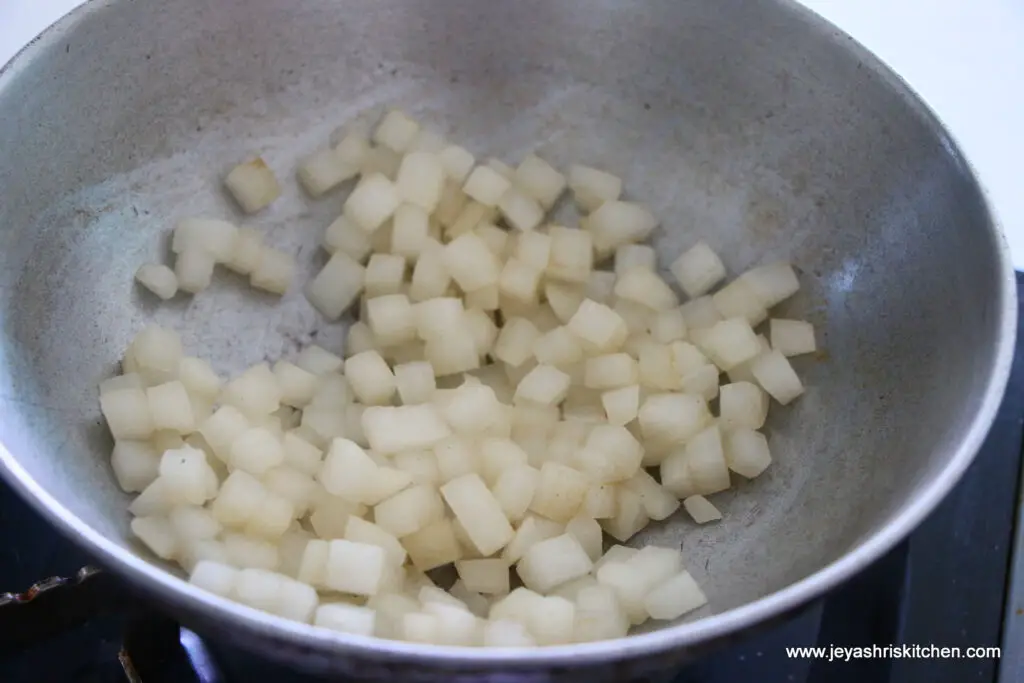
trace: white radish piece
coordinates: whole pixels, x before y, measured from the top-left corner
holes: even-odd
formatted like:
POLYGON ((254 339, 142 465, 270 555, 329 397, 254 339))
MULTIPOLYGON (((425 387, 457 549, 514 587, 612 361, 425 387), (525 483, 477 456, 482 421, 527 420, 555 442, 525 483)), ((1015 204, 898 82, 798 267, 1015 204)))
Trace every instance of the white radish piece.
POLYGON ((330 603, 320 605, 316 610, 313 620, 313 625, 319 627, 339 632, 367 636, 374 635, 376 620, 376 612, 372 609, 346 603, 330 603))
POLYGON ((781 351, 773 350, 760 355, 751 363, 750 371, 764 390, 782 405, 787 405, 804 392, 804 386, 788 361, 781 351))
POLYGON ((376 524, 399 539, 410 535, 443 518, 444 514, 444 505, 436 489, 423 485, 418 485, 407 488, 374 507, 374 517, 376 524))
POLYGON ((702 495, 694 495, 683 500, 683 505, 687 512, 697 524, 703 524, 722 519, 722 514, 715 506, 702 495))
POLYGON ((415 568, 424 572, 461 560, 463 551, 455 532, 452 522, 448 519, 438 519, 419 530, 402 538, 401 542, 415 568))
POLYGON ((568 177, 568 184, 580 209, 585 212, 594 212, 602 203, 617 200, 621 194, 623 184, 620 178, 604 171, 587 166, 575 164, 570 167, 568 177))
POLYGON ((324 149, 311 154, 300 163, 297 174, 299 181, 308 194, 314 198, 320 197, 355 175, 359 164, 354 165, 348 164, 341 156, 331 149, 324 149))
POLYGON ((771 456, 766 436, 749 428, 740 427, 733 430, 725 435, 725 456, 729 469, 748 479, 757 478, 771 463, 771 456))
POLYGON ((644 605, 647 612, 652 618, 662 620, 671 620, 679 617, 702 606, 708 602, 706 597, 690 574, 685 571, 681 572, 649 592, 644 599, 644 605))
POLYGON ((503 512, 500 504, 477 474, 468 474, 450 481, 441 487, 441 493, 456 517, 463 527, 478 550, 485 556, 491 555, 506 545, 514 537, 514 532, 503 512))
POLYGON ((391 109, 382 119, 374 131, 372 141, 400 154, 406 151, 411 147, 420 131, 420 124, 398 109, 391 109))
POLYGON ((280 195, 281 191, 276 178, 262 157, 256 157, 234 167, 227 175, 224 181, 226 188, 244 212, 250 214, 255 213, 266 207, 280 195))
POLYGON ((148 290, 162 300, 168 300, 174 297, 178 290, 178 281, 174 271, 162 264, 144 264, 138 268, 135 274, 135 279, 148 290))
POLYGON ((787 357, 816 352, 816 346, 814 329, 812 324, 804 321, 783 319, 770 319, 770 346, 787 357))
POLYGON ((707 293, 726 277, 726 268, 719 257, 706 242, 701 241, 679 256, 670 266, 670 270, 685 293, 692 299, 699 297, 707 293))
POLYGON ((345 202, 343 209, 345 217, 367 233, 375 233, 394 213, 402 199, 396 186, 383 174, 377 173, 364 176, 345 202))
POLYGON ((488 166, 476 166, 466 179, 462 189, 470 197, 477 202, 488 207, 493 207, 498 205, 501 199, 511 187, 511 183, 499 172, 488 166))
POLYGON ((365 268, 344 251, 337 251, 313 280, 306 286, 306 296, 312 305, 326 317, 332 320, 339 318, 355 301, 363 289, 365 277, 365 268))
POLYGON ((517 572, 526 587, 540 593, 546 593, 565 582, 584 576, 592 569, 593 563, 581 544, 573 534, 568 533, 533 544, 517 565, 517 572))

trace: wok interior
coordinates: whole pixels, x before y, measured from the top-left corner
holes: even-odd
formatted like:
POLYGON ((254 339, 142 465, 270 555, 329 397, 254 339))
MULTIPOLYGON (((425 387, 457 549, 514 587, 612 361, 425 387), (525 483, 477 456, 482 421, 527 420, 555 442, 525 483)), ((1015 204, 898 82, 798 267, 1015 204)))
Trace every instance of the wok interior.
POLYGON ((157 305, 133 286, 132 273, 141 262, 166 258, 166 235, 177 218, 201 214, 239 218, 219 187, 225 169, 259 151, 284 183, 284 198, 247 223, 264 228, 269 243, 291 249, 308 269, 322 262, 317 236, 340 209, 344 194, 307 202, 293 180, 296 159, 322 146, 337 126, 384 105, 398 105, 478 153, 515 161, 531 149, 560 164, 578 160, 622 174, 630 196, 648 203, 664 221, 655 241, 662 267, 700 237, 722 253, 731 273, 770 259, 790 259, 799 268, 805 291, 784 311, 814 321, 825 353, 795 363, 810 390, 790 409, 775 409, 769 436, 776 462, 763 477, 715 497, 727 518, 699 530, 681 514, 644 532, 638 542, 680 543, 715 612, 728 610, 778 590, 839 558, 897 515, 946 465, 985 389, 997 332, 998 258, 983 202, 964 164, 927 114, 875 60, 800 9, 766 0, 517 3, 287 0, 168 0, 162 3, 104 2, 71 27, 48 35, 29 61, 14 66, 0 89, 0 286, 4 340, 0 362, 0 440, 32 477, 84 522, 135 551, 127 536, 127 497, 116 488, 107 462, 111 441, 99 421, 95 384, 112 373, 131 335, 151 320, 180 329, 189 352, 209 357, 223 373, 288 354, 312 340, 339 349, 343 329, 322 323, 296 288, 281 301, 257 294, 226 273, 202 296, 157 305))

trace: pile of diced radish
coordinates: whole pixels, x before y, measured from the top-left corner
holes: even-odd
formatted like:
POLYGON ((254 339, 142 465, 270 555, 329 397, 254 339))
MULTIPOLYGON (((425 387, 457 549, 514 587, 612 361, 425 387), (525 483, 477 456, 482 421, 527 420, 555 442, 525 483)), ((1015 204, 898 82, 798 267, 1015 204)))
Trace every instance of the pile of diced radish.
MULTIPOLYGON (((354 133, 302 162, 298 180, 315 198, 358 176, 341 216, 327 227, 322 244, 333 256, 305 289, 309 300, 328 320, 356 311, 343 353, 310 346, 293 358, 258 364, 226 381, 202 358, 186 355, 176 332, 152 325, 138 333, 123 357, 123 374, 100 384, 100 405, 115 440, 111 466, 122 489, 139 494, 130 505, 132 532, 158 557, 178 562, 202 589, 277 615, 343 632, 443 645, 521 647, 617 638, 649 619, 672 620, 707 603, 678 549, 620 546, 653 521, 666 520, 681 508, 699 525, 723 517, 708 497, 762 473, 772 461, 763 427, 771 400, 786 405, 804 391, 787 357, 816 350, 814 330, 808 322, 769 318, 769 310, 799 289, 794 269, 782 262, 757 266, 722 286, 727 271, 715 251, 699 240, 671 263, 672 284, 658 276, 655 251, 644 243, 658 224, 649 209, 622 198, 622 180, 604 171, 577 165, 564 174, 534 154, 514 168, 492 159, 483 163, 396 110, 385 115, 369 140, 354 133), (549 217, 568 189, 580 214, 579 228, 551 223, 549 217), (426 573, 453 566, 445 591, 426 573), (768 339, 755 330, 767 322, 768 339)), ((279 293, 287 289, 293 268, 290 258, 264 246, 258 232, 217 219, 192 219, 175 228, 176 271, 153 265, 141 268, 137 279, 162 297, 205 288, 216 263, 250 275, 253 285, 279 293)), ((278 182, 263 162, 249 162, 229 173, 225 185, 246 212, 257 211, 278 196, 278 182)))

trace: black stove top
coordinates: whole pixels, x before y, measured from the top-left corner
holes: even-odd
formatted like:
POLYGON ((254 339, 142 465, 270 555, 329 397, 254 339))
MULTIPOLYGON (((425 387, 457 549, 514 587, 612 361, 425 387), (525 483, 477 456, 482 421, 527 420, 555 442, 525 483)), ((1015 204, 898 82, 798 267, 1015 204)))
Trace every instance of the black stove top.
MULTIPOLYGON (((991 658, 859 658, 841 662, 787 656, 787 647, 890 645, 968 647, 1001 645, 1005 621, 1019 611, 1007 598, 1012 582, 1010 567, 1017 516, 1024 417, 1024 343, 1019 339, 1012 377, 995 425, 978 457, 958 487, 910 538, 853 580, 779 625, 757 633, 673 673, 675 683, 726 683, 756 681, 760 683, 1011 683, 1024 680, 1024 673, 1011 665, 1019 656, 998 660, 991 658)), ((72 577, 64 584, 43 592, 29 605, 0 605, 0 682, 9 683, 227 683, 263 681, 298 683, 312 680, 240 652, 198 638, 139 601, 131 599, 117 580, 107 574, 78 574, 90 559, 56 533, 0 482, 0 592, 22 590, 48 576, 72 577)), ((1018 273, 1018 289, 1022 294, 1022 275, 1018 273)))

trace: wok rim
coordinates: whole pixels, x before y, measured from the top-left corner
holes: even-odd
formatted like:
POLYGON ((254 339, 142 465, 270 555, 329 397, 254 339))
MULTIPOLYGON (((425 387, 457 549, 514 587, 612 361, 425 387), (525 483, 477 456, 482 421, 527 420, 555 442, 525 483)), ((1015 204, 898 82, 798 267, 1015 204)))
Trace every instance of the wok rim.
MULTIPOLYGON (((691 622, 614 640, 536 648, 471 648, 419 644, 338 633, 281 618, 202 591, 156 564, 135 555, 84 522, 34 480, 4 445, 0 443, 0 473, 11 487, 62 534, 97 558, 100 563, 162 603, 173 605, 178 612, 219 620, 217 625, 232 630, 232 639, 268 638, 299 653, 345 658, 354 655, 388 664, 403 663, 461 668, 500 667, 504 669, 531 669, 617 662, 687 648, 737 633, 795 609, 846 581, 900 543, 931 513, 959 481, 981 447, 996 416, 1008 382, 1015 350, 1018 310, 1015 272, 999 217, 976 171, 945 124, 918 94, 880 58, 822 16, 793 0, 775 0, 780 11, 793 13, 812 30, 828 33, 838 49, 850 50, 919 113, 924 123, 964 168, 981 199, 998 265, 995 353, 986 377, 984 397, 946 465, 889 524, 866 537, 856 547, 809 575, 777 591, 740 606, 691 622)), ((64 15, 24 46, 0 70, 0 98, 13 78, 36 57, 56 48, 65 35, 93 13, 116 9, 123 0, 89 0, 64 15)))

